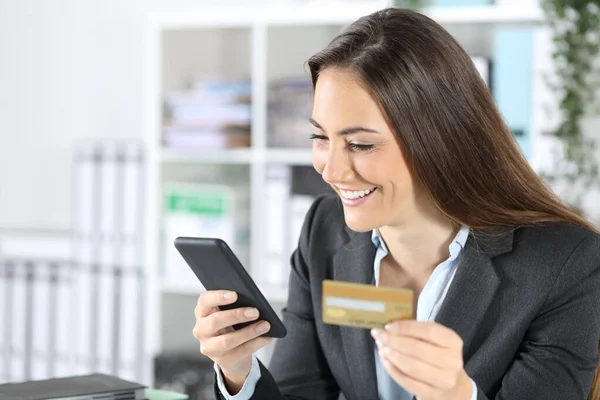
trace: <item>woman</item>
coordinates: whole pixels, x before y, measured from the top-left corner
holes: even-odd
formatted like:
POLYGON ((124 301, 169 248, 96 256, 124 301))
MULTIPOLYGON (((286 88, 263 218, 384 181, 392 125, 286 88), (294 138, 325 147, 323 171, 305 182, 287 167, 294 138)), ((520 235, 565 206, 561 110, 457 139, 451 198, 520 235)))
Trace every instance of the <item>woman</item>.
POLYGON ((218 306, 235 301, 235 292, 227 298, 224 292, 205 292, 198 301, 194 332, 203 353, 214 361, 217 373, 216 396, 228 399, 337 399, 341 391, 348 400, 382 399, 459 400, 480 399, 543 400, 587 399, 598 362, 600 331, 600 237, 591 225, 561 203, 546 187, 524 159, 502 119, 487 88, 465 51, 443 28, 422 14, 400 9, 387 9, 359 19, 308 61, 314 86, 313 118, 313 165, 337 195, 319 197, 307 214, 297 249, 292 256, 288 304, 282 312, 289 336, 278 341, 268 370, 252 354, 270 341, 259 335, 269 328, 264 321, 234 332, 231 325, 258 318, 251 310, 219 311, 218 306), (391 322, 385 329, 372 331, 322 323, 321 283, 325 279, 407 288, 416 292, 416 320, 391 322))

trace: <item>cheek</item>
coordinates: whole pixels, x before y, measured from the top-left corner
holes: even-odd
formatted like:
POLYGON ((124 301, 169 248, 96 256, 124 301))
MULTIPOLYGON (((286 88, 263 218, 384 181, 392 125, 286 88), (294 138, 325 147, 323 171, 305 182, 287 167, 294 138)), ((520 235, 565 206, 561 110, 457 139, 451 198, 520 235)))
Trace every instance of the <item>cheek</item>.
POLYGON ((327 152, 317 148, 317 144, 313 146, 312 155, 312 163, 315 170, 320 174, 322 174, 327 161, 327 152))
POLYGON ((390 170, 390 165, 385 163, 385 158, 380 155, 382 154, 374 153, 373 154, 363 155, 358 155, 353 161, 356 173, 362 178, 360 179, 375 185, 385 187, 388 183, 392 174, 390 170))
POLYGON ((412 178, 406 166, 403 162, 398 162, 394 164, 388 164, 387 171, 387 186, 392 189, 390 191, 395 202, 401 199, 412 197, 414 191, 412 178))
POLYGON ((390 155, 384 152, 370 154, 368 157, 356 157, 354 163, 357 174, 365 181, 381 187, 386 195, 396 195, 400 193, 406 194, 412 192, 412 179, 405 163, 400 159, 401 155, 390 155))

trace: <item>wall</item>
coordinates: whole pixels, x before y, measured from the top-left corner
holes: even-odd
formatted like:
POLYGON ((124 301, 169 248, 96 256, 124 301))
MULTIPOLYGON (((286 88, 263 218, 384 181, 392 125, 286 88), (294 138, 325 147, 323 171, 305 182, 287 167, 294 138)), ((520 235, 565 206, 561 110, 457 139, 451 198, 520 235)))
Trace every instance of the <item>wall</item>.
MULTIPOLYGON (((180 9, 213 5, 247 5, 249 1, 239 0, 107 0, 103 1, 59 0, 0 0, 0 160, 0 229, 68 230, 71 222, 70 176, 72 151, 77 141, 92 138, 136 138, 142 136, 142 80, 145 14, 150 11, 180 9)), ((253 6, 274 1, 260 0, 252 2, 253 6)))

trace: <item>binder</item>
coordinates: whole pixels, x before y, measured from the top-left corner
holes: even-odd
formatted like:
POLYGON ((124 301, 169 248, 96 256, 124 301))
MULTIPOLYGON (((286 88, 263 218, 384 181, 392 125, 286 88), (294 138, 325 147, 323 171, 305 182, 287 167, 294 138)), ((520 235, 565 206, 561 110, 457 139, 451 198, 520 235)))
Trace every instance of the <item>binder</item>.
POLYGON ((50 288, 50 269, 47 262, 34 264, 30 262, 30 268, 28 282, 31 288, 28 292, 28 296, 32 296, 28 302, 26 321, 26 332, 31 336, 31 340, 26 349, 25 359, 28 364, 26 380, 38 380, 48 378, 48 365, 46 361, 49 352, 54 343, 48 343, 48 338, 52 338, 52 333, 50 325, 52 317, 55 317, 55 308, 56 304, 53 304, 50 288))
POLYGON ((240 259, 244 260, 239 244, 236 222, 236 213, 240 213, 235 207, 238 203, 240 194, 236 193, 233 187, 221 184, 204 184, 171 183, 163 185, 164 210, 163 235, 162 241, 164 266, 163 281, 177 285, 181 285, 190 282, 198 282, 198 295, 203 289, 192 271, 173 245, 174 239, 179 236, 203 237, 217 237, 227 242, 240 259))
POLYGON ((6 315, 7 301, 6 297, 7 295, 7 286, 5 277, 6 273, 5 260, 0 257, 0 321, 5 321, 0 327, 0 383, 7 382, 9 379, 6 367, 5 366, 5 361, 7 357, 7 352, 8 346, 4 337, 8 320, 8 316, 6 315))
POLYGON ((24 262, 13 262, 12 287, 12 297, 10 306, 11 310, 11 333, 9 341, 10 345, 11 380, 19 382, 26 379, 25 367, 26 368, 24 356, 25 356, 26 319, 26 309, 25 305, 26 299, 26 276, 24 262))
POLYGON ((3 351, 2 364, 2 381, 7 382, 13 380, 12 360, 13 346, 12 340, 13 332, 13 317, 14 311, 13 307, 15 266, 12 261, 4 259, 3 262, 3 283, 4 289, 1 294, 4 300, 3 303, 3 319, 4 323, 1 330, 3 351))
POLYGON ((95 142, 81 145, 74 160, 74 212, 72 232, 67 234, 4 234, 0 239, 0 383, 64 377, 102 372, 112 376, 124 376, 133 381, 140 381, 145 375, 145 308, 145 276, 143 266, 143 188, 143 152, 137 143, 112 142, 108 144, 95 142))
MULTIPOLYGON (((73 314, 58 309, 58 278, 61 268, 70 264, 67 257, 70 252, 69 239, 62 235, 18 234, 2 236, 2 261, 0 265, 0 313, 2 320, 0 327, 0 339, 3 349, 0 359, 0 383, 50 378, 54 375, 58 361, 56 354, 59 340, 65 340, 68 349, 72 348, 72 333, 69 328, 72 327, 73 314), (60 315, 69 319, 64 322, 67 328, 62 339, 56 330, 56 320, 60 315)), ((70 297, 64 300, 69 305, 73 303, 70 297)))
MULTIPOLYGON (((287 248, 288 258, 297 247, 305 217, 312 204, 314 201, 314 196, 299 194, 295 194, 290 197, 288 216, 289 214, 288 239, 287 248)), ((286 270, 289 274, 289 266, 286 270)))
MULTIPOLYGON (((47 264, 47 272, 46 281, 43 281, 47 286, 46 296, 42 295, 37 297, 42 304, 45 298, 47 303, 41 306, 40 310, 46 310, 46 322, 47 330, 44 335, 38 335, 38 343, 40 343, 40 347, 39 351, 43 354, 40 361, 40 369, 43 368, 44 374, 38 377, 36 372, 33 379, 39 379, 55 377, 58 369, 56 364, 60 363, 58 352, 58 321, 61 314, 68 312, 60 309, 59 303, 61 262, 52 261, 47 264)), ((63 268, 68 267, 69 262, 62 263, 63 268)))
POLYGON ((56 318, 51 320, 51 333, 55 336, 54 345, 51 349, 48 360, 51 371, 48 376, 48 379, 54 377, 59 378, 77 374, 75 358, 76 352, 75 342, 77 331, 73 328, 78 325, 77 320, 76 308, 79 304, 80 298, 74 295, 74 267, 72 261, 57 263, 56 278, 57 280, 55 288, 57 305, 55 311, 56 318))
POLYGON ((73 173, 73 206, 74 212, 72 226, 73 255, 72 253, 73 266, 72 289, 73 297, 79 300, 73 305, 75 320, 74 338, 75 342, 74 369, 75 374, 87 374, 94 368, 96 350, 91 350, 93 324, 92 317, 95 310, 92 306, 92 298, 97 295, 91 273, 93 265, 92 260, 97 259, 92 244, 92 230, 97 223, 95 211, 99 197, 95 186, 94 165, 95 149, 88 143, 84 143, 77 146, 74 158, 73 173))
POLYGON ((259 274, 261 281, 276 286, 285 285, 288 277, 286 272, 287 256, 286 252, 288 240, 288 236, 289 212, 288 207, 290 194, 291 178, 290 168, 284 165, 275 164, 267 166, 267 178, 265 198, 269 200, 265 211, 266 237, 265 243, 266 253, 265 266, 258 266, 262 269, 259 274))
POLYGON ((95 162, 96 178, 94 182, 95 192, 99 194, 97 207, 93 210, 97 223, 91 232, 95 239, 96 257, 91 261, 95 264, 91 274, 96 274, 94 291, 99 295, 92 301, 97 317, 93 322, 92 341, 91 345, 97 349, 92 372, 100 372, 108 374, 115 374, 118 367, 118 355, 113 354, 113 346, 118 337, 115 326, 116 298, 119 274, 113 250, 115 243, 116 229, 115 224, 120 206, 115 198, 117 192, 122 187, 117 187, 119 177, 116 157, 117 145, 113 143, 108 143, 96 147, 94 160, 95 162))
POLYGON ((99 372, 141 381, 145 372, 143 360, 145 353, 144 309, 145 277, 142 263, 143 251, 143 182, 144 154, 138 142, 103 141, 83 143, 79 148, 75 169, 75 201, 74 234, 76 270, 75 275, 77 295, 81 298, 77 310, 79 326, 77 350, 78 374, 99 372))
POLYGON ((138 381, 142 379, 145 372, 144 363, 139 361, 144 359, 145 303, 145 278, 143 264, 143 250, 142 233, 144 232, 143 219, 144 189, 143 184, 143 153, 140 147, 133 143, 121 149, 122 164, 119 173, 122 178, 120 196, 117 202, 123 205, 119 218, 118 235, 118 241, 115 246, 117 265, 121 266, 121 279, 117 289, 121 292, 117 302, 120 312, 115 315, 115 331, 120 340, 114 344, 113 351, 114 357, 119 357, 120 361, 118 375, 124 378, 138 381))

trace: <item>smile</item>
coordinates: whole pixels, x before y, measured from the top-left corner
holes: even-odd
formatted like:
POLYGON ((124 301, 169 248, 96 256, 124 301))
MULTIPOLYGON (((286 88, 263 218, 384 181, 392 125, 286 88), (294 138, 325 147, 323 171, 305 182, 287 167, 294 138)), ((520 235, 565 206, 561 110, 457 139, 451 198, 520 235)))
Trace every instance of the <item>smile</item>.
POLYGON ((361 198, 366 196, 373 192, 377 188, 370 188, 372 189, 354 191, 344 190, 340 189, 341 192, 343 197, 350 200, 361 198))
POLYGON ((356 206, 361 204, 376 190, 375 186, 374 188, 363 190, 346 190, 340 189, 342 202, 346 205, 351 206, 356 206))

